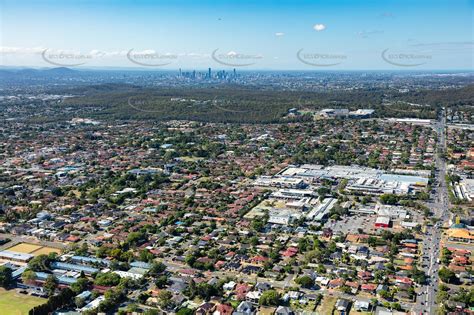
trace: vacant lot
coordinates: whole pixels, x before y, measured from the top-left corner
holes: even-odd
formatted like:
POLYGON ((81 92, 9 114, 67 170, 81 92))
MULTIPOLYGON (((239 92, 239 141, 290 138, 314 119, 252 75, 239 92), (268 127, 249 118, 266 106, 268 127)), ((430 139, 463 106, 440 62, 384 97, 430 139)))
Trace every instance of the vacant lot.
POLYGON ((335 303, 336 303, 337 299, 338 298, 326 295, 323 299, 321 303, 317 308, 317 312, 322 315, 332 315, 335 303))
POLYGON ((17 293, 15 290, 8 290, 0 289, 0 313, 3 315, 21 315, 28 314, 29 310, 38 305, 45 303, 46 299, 31 296, 17 293))

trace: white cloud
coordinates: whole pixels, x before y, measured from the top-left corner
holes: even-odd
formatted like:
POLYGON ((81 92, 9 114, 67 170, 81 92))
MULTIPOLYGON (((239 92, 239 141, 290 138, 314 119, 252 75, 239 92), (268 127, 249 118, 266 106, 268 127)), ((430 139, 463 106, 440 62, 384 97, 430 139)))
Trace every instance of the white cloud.
POLYGON ((36 54, 39 54, 43 52, 47 48, 39 47, 28 48, 22 47, 16 47, 0 46, 0 54, 4 54, 4 55, 8 54, 15 55, 36 54))
MULTIPOLYGON (((128 52, 129 51, 123 50, 121 51, 112 51, 108 52, 100 51, 100 53, 104 56, 109 56, 113 57, 118 56, 126 56, 128 52)), ((91 55, 92 53, 94 51, 91 51, 91 55)))
POLYGON ((96 57, 102 57, 106 55, 106 53, 102 51, 96 49, 89 51, 89 55, 96 57))
MULTIPOLYGON (((123 50, 112 50, 108 51, 104 50, 94 49, 86 51, 46 48, 44 47, 22 47, 0 46, 0 55, 5 56, 29 56, 42 55, 45 51, 49 54, 71 54, 84 56, 88 56, 91 58, 105 60, 105 59, 114 60, 120 58, 125 58, 129 53, 131 49, 123 50)), ((150 55, 157 54, 163 56, 178 56, 190 59, 206 59, 210 57, 210 54, 206 54, 194 52, 182 52, 178 54, 173 52, 166 51, 162 52, 152 49, 142 49, 144 50, 133 49, 131 53, 133 55, 150 55)), ((238 54, 232 51, 227 55, 238 54)))
POLYGON ((200 59, 209 58, 210 56, 209 54, 205 54, 193 52, 191 52, 187 53, 179 54, 185 57, 188 57, 196 59, 200 59))
POLYGON ((152 49, 146 49, 144 50, 135 52, 138 54, 147 55, 147 54, 150 55, 156 54, 156 51, 152 49))
MULTIPOLYGON (((86 55, 90 56, 94 58, 115 57, 119 57, 126 56, 130 50, 105 51, 97 49, 93 49, 87 52, 85 51, 70 50, 60 49, 56 49, 40 47, 35 47, 31 48, 27 47, 18 47, 0 46, 0 54, 5 55, 30 55, 41 54, 45 52, 45 51, 50 54, 65 54, 86 55)), ((136 50, 132 50, 133 54, 153 54, 157 53, 156 51, 151 49, 150 49, 140 51, 136 50)), ((166 53, 171 55, 173 53, 166 53)))
POLYGON ((326 28, 327 27, 323 24, 315 24, 313 27, 313 29, 319 32, 320 31, 324 31, 326 28))
POLYGON ((285 33, 283 32, 277 32, 276 31, 275 36, 280 37, 285 35, 285 33))

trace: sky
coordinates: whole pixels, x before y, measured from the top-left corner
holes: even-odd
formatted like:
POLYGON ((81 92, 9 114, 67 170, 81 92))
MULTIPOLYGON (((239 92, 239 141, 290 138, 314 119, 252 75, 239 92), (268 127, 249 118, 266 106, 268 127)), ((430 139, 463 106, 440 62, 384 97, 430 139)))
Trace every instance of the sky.
POLYGON ((160 1, 104 1, 0 0, 0 63, 4 66, 54 67, 63 66, 82 68, 109 67, 127 67, 147 70, 182 69, 207 69, 293 70, 472 70, 474 53, 473 22, 474 0, 392 0, 270 1, 182 0, 160 1))

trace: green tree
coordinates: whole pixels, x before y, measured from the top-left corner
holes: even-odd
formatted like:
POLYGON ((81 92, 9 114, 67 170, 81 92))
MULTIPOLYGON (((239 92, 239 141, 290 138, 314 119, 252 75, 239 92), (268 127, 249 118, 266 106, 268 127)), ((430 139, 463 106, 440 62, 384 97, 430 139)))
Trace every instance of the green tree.
POLYGON ((194 313, 191 309, 185 308, 181 308, 181 310, 180 308, 176 314, 179 315, 193 315, 194 313))
POLYGON ((280 296, 278 292, 274 290, 268 290, 264 292, 263 292, 259 300, 259 304, 265 306, 278 306, 280 302, 280 296))
POLYGON ((86 301, 82 298, 80 297, 76 297, 74 300, 74 304, 75 304, 77 308, 81 308, 86 305, 86 301))
POLYGON ((162 262, 158 262, 156 263, 152 263, 152 264, 148 272, 151 275, 157 275, 165 271, 166 269, 166 264, 165 266, 162 262))
POLYGON ((402 310, 402 308, 400 304, 396 302, 390 304, 391 308, 395 310, 400 311, 402 310))
POLYGON ((377 245, 377 238, 373 236, 369 236, 368 241, 369 246, 374 247, 377 245))
POLYGON ((298 278, 294 281, 302 287, 305 288, 309 288, 313 287, 314 283, 314 280, 309 276, 305 275, 303 276, 298 278))
POLYGON ((120 281, 120 277, 118 274, 111 272, 108 272, 104 273, 99 273, 96 277, 94 281, 95 285, 106 286, 113 286, 118 285, 120 281))
POLYGON ((173 304, 172 300, 172 296, 173 296, 171 292, 164 290, 163 290, 159 292, 158 297, 159 304, 162 309, 166 310, 171 308, 173 304))
POLYGON ((438 273, 441 280, 446 283, 454 283, 456 280, 457 279, 454 272, 447 268, 444 267, 439 270, 439 273, 438 273))
POLYGON ((9 268, 4 266, 0 266, 0 286, 4 288, 8 288, 12 283, 12 269, 9 268))
POLYGON ((330 193, 330 189, 326 187, 323 186, 319 188, 318 187, 317 192, 319 196, 323 197, 330 193))
POLYGON ((56 277, 53 275, 49 275, 46 280, 43 286, 48 295, 49 296, 50 296, 54 295, 56 288, 57 290, 58 284, 56 277))
POLYGON ((439 287, 439 289, 436 296, 436 303, 441 304, 449 300, 449 289, 446 285, 442 284, 439 287))
POLYGON ((147 250, 145 249, 141 251, 139 256, 139 260, 144 262, 148 262, 153 260, 154 259, 154 255, 150 252, 147 250))
POLYGON ((411 274, 411 275, 414 281, 418 284, 424 284, 426 280, 426 276, 425 272, 419 269, 416 266, 412 269, 411 274))
POLYGON ((379 294, 379 296, 385 299, 390 299, 391 297, 390 293, 388 291, 384 290, 380 290, 378 294, 379 294))
POLYGON ((32 281, 36 280, 36 274, 33 270, 29 269, 26 269, 21 276, 23 282, 27 283, 31 283, 32 281))
POLYGON ((35 257, 29 261, 28 266, 31 270, 39 272, 49 271, 50 263, 50 257, 47 255, 42 254, 35 257))
POLYGON ((76 282, 71 285, 71 290, 77 294, 78 294, 86 290, 89 284, 89 282, 87 278, 78 278, 76 282))
POLYGON ((213 296, 217 295, 218 293, 216 286, 204 282, 196 285, 196 289, 197 295, 206 300, 208 300, 213 296))
POLYGON ((448 265, 450 262, 452 258, 452 254, 450 250, 445 247, 442 250, 441 262, 446 265, 448 265))
POLYGON ((380 197, 380 201, 384 204, 394 205, 398 202, 399 198, 397 195, 391 194, 382 194, 380 197))
POLYGON ((167 275, 161 275, 156 278, 155 283, 156 286, 161 289, 165 287, 168 283, 168 279, 167 275))
POLYGON ((255 231, 259 231, 264 227, 265 223, 266 222, 263 222, 261 218, 257 218, 259 219, 255 219, 251 222, 251 226, 255 231))

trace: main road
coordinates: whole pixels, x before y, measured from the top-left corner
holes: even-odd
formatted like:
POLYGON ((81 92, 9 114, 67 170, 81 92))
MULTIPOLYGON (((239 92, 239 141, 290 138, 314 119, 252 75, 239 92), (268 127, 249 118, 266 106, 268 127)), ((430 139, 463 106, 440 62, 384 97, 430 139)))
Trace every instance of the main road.
POLYGON ((438 274, 439 268, 440 244, 443 226, 449 218, 449 205, 448 190, 446 180, 446 162, 444 156, 446 149, 446 122, 445 111, 443 107, 439 120, 435 123, 435 129, 438 135, 438 152, 436 156, 436 170, 435 183, 433 184, 434 196, 434 201, 430 204, 433 215, 438 221, 433 225, 427 226, 426 234, 423 243, 422 266, 427 275, 427 283, 421 288, 414 311, 418 314, 435 314, 437 306, 436 301, 436 296, 438 289, 439 279, 438 274))

